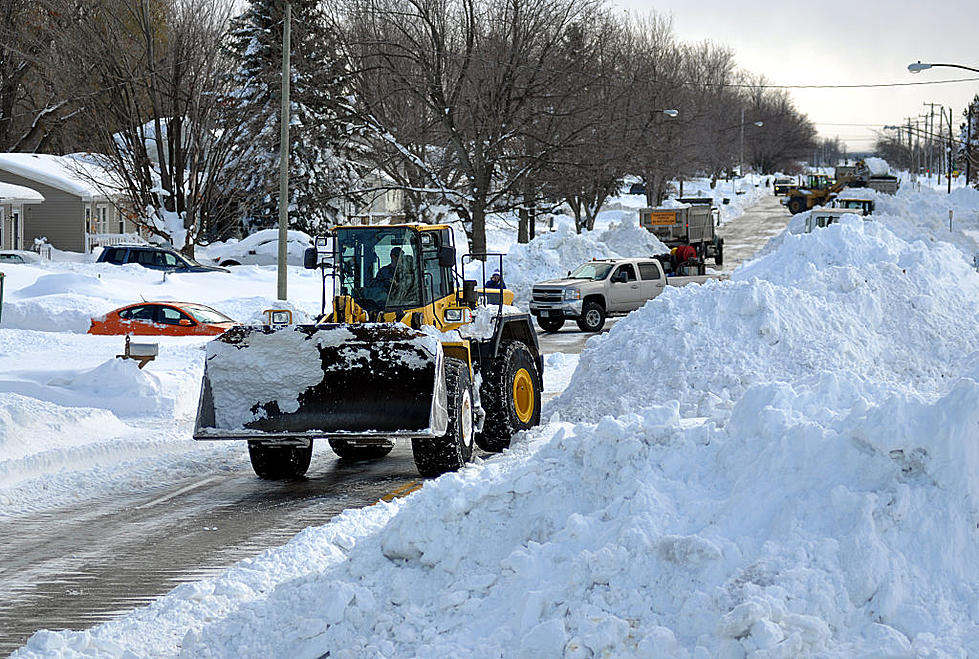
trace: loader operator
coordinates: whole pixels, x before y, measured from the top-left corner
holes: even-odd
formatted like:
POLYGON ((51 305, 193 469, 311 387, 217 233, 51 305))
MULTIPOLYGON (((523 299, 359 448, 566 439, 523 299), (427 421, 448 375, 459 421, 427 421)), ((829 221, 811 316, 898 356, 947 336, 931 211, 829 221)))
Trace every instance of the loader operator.
POLYGON ((391 262, 387 265, 380 268, 370 283, 369 288, 373 291, 367 295, 377 304, 379 309, 417 304, 417 295, 415 273, 415 263, 411 256, 405 254, 401 247, 394 247, 390 253, 391 262))
POLYGON ((403 254, 403 249, 400 247, 394 247, 390 253, 391 260, 389 264, 380 268, 376 274, 371 284, 374 287, 387 291, 390 286, 392 280, 398 263, 403 254))

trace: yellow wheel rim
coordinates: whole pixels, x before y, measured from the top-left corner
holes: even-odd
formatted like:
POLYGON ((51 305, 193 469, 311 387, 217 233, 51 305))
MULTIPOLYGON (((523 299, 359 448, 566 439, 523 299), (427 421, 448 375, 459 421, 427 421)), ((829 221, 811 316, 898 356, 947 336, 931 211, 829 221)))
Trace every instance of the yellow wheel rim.
POLYGON ((531 375, 525 368, 521 368, 515 374, 513 380, 513 396, 515 411, 518 418, 522 423, 529 423, 533 415, 535 407, 535 395, 533 379, 531 375))

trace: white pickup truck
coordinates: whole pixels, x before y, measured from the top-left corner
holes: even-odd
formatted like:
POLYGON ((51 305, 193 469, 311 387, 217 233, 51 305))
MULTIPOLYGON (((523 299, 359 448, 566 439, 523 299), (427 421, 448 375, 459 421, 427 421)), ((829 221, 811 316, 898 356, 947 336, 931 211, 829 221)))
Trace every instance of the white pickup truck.
POLYGON ((663 291, 666 286, 681 286, 692 283, 702 283, 708 279, 718 279, 726 276, 703 274, 703 265, 698 268, 699 274, 668 275, 664 268, 664 263, 669 268, 669 254, 654 257, 594 260, 586 263, 572 272, 565 278, 540 282, 534 285, 530 310, 543 330, 549 332, 559 331, 567 319, 574 319, 581 330, 587 332, 599 332, 608 316, 626 314, 640 307, 663 291))

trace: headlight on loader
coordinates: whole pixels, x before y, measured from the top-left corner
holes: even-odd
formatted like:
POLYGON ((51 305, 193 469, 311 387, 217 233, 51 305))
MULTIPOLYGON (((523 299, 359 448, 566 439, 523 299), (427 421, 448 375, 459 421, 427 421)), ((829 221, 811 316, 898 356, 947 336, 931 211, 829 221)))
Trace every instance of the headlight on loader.
POLYGON ((467 308, 447 308, 444 313, 444 318, 447 323, 467 323, 472 321, 472 317, 471 310, 467 308))

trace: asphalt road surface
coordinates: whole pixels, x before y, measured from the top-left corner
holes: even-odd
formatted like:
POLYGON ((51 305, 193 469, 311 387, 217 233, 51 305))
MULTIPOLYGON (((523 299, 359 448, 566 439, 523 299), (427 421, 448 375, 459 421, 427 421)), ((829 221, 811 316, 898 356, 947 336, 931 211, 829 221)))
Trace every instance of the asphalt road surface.
MULTIPOLYGON (((241 469, 194 476, 176 484, 132 492, 128 496, 94 501, 0 522, 0 655, 14 651, 38 629, 85 629, 148 602, 180 584, 214 574, 240 560, 284 543, 307 526, 324 524, 341 511, 364 506, 407 493, 420 486, 408 443, 399 443, 388 457, 373 463, 346 464, 337 460, 325 442, 317 442, 307 479, 278 484, 257 479, 245 461, 241 469)), ((784 228, 790 216, 773 197, 765 197, 760 204, 718 230, 725 239, 724 271, 730 271, 784 228)), ((580 353, 591 334, 580 333, 570 321, 560 332, 539 335, 544 352, 580 353)), ((605 331, 617 321, 610 318, 605 331)))

